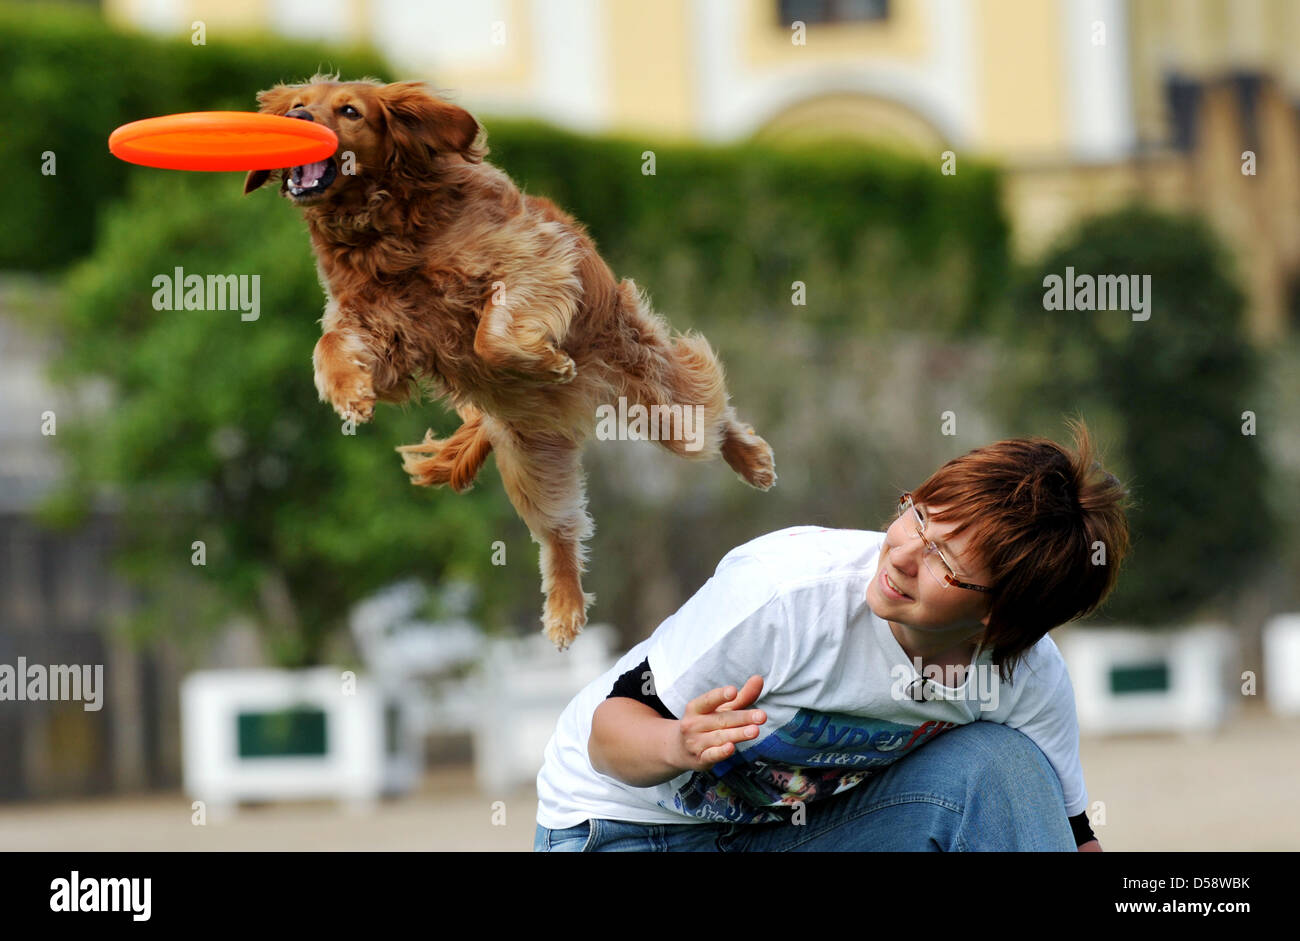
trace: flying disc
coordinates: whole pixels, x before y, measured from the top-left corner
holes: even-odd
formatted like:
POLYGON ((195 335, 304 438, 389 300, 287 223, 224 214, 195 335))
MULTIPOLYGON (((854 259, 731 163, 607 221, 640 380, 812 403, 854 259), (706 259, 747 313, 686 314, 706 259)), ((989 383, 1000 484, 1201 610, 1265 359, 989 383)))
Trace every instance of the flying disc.
POLYGON ((156 168, 206 171, 255 170, 284 168, 317 162, 331 156, 339 146, 337 136, 328 127, 306 120, 253 112, 210 111, 173 114, 131 122, 116 129, 109 137, 108 144, 111 153, 124 161, 156 168))

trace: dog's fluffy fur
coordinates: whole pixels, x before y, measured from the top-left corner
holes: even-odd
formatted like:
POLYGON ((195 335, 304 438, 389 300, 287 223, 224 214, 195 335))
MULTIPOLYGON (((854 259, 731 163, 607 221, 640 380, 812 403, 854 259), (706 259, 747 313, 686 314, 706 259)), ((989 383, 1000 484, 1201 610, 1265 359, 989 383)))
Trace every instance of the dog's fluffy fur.
POLYGON ((581 631, 592 596, 583 592, 584 541, 591 533, 579 449, 596 428, 597 408, 625 396, 628 404, 703 406, 703 446, 689 451, 685 440, 662 440, 667 449, 689 460, 722 457, 746 482, 765 491, 776 481, 771 449, 731 409, 722 367, 704 336, 675 335, 630 280, 617 281, 582 227, 547 199, 523 195, 503 172, 485 162, 484 132, 472 114, 431 94, 423 82, 340 82, 319 74, 303 85, 279 85, 256 95, 262 112, 308 119, 329 126, 340 140, 332 159, 306 168, 249 172, 246 194, 278 174, 283 195, 304 208, 327 302, 314 358, 316 389, 346 419, 369 421, 376 401, 401 402, 430 380, 449 400, 464 422, 450 437, 398 448, 413 484, 468 488, 490 452, 494 452, 510 500, 540 546, 544 631, 561 650, 581 631), (299 188, 319 174, 324 185, 299 188))

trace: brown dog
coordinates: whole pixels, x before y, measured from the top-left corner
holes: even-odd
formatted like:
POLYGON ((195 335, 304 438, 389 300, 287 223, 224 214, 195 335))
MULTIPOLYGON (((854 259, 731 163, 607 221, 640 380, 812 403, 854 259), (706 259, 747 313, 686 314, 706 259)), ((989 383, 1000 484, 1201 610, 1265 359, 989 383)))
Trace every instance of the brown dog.
POLYGON ((704 336, 675 335, 630 280, 617 281, 582 227, 547 199, 523 195, 502 171, 486 163, 481 125, 465 110, 431 95, 423 83, 338 82, 320 74, 304 85, 278 86, 257 94, 260 111, 322 123, 338 135, 335 157, 307 166, 248 173, 245 194, 279 173, 282 194, 304 209, 327 303, 313 360, 318 394, 346 419, 369 421, 376 401, 402 402, 418 390, 419 380, 432 381, 464 421, 450 437, 398 448, 414 484, 468 489, 489 453, 495 451, 504 487, 540 549, 545 633, 563 650, 582 628, 592 596, 582 591, 586 539, 591 534, 579 448, 622 396, 621 417, 640 407, 661 417, 698 415, 703 422, 691 441, 679 421, 675 433, 657 436, 663 446, 685 459, 723 458, 747 483, 766 491, 776 480, 771 449, 731 409, 722 368, 704 336))

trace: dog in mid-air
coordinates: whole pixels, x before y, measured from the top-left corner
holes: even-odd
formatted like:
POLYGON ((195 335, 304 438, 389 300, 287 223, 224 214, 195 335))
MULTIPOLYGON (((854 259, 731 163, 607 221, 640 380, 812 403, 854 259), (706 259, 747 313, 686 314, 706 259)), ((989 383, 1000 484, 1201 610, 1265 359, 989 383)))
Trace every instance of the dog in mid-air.
POLYGON ((579 449, 597 427, 601 406, 640 406, 658 417, 699 415, 698 431, 657 436, 670 452, 694 461, 722 457, 748 484, 766 491, 776 482, 772 450, 731 408, 721 365, 706 338, 695 333, 674 335, 631 280, 617 281, 582 226, 546 198, 522 194, 504 172, 486 162, 485 132, 471 113, 432 94, 423 82, 338 81, 319 74, 302 85, 278 85, 257 94, 260 111, 324 124, 339 137, 336 155, 313 164, 247 174, 245 194, 278 175, 281 195, 303 208, 327 301, 313 360, 317 391, 345 420, 368 421, 377 402, 403 402, 431 384, 455 409, 463 422, 451 436, 397 448, 414 484, 466 490, 493 451, 509 498, 540 548, 544 632, 562 650, 583 628, 592 596, 582 590, 586 539, 591 533, 579 449))

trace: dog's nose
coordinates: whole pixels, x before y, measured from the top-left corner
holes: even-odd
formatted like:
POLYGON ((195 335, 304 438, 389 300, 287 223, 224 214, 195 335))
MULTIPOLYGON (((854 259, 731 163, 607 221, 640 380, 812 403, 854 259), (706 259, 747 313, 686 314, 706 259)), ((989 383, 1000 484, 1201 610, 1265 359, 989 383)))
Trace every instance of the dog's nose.
POLYGON ((314 122, 314 117, 305 109, 299 108, 287 112, 285 116, 291 118, 296 118, 314 122))

